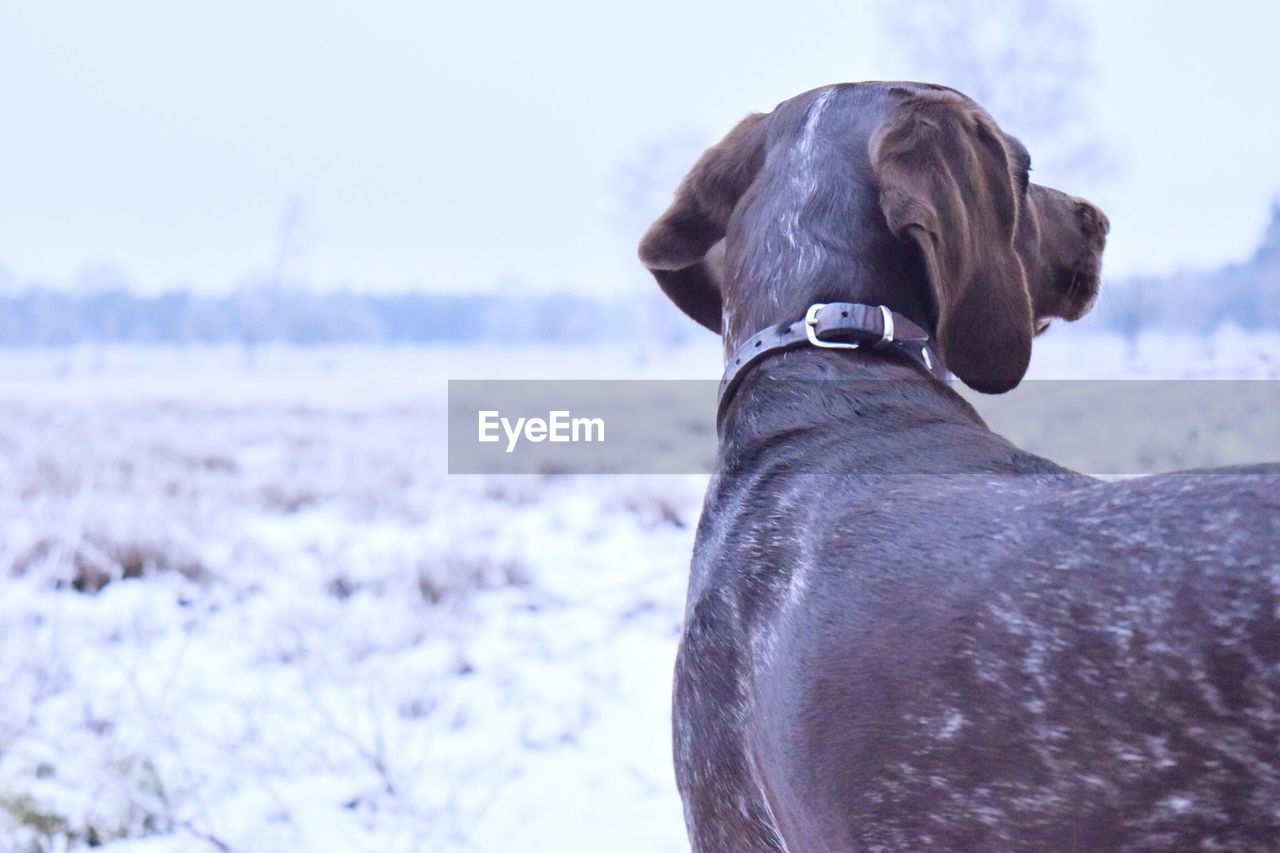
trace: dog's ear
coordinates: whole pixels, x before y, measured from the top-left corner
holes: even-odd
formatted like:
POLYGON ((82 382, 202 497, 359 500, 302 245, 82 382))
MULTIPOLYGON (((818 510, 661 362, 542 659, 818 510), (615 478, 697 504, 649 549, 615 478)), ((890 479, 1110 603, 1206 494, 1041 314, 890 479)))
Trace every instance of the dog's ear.
POLYGON ((640 243, 639 254, 641 261, 652 273, 665 293, 687 315, 712 331, 720 333, 722 303, 720 275, 716 266, 707 262, 707 252, 723 238, 734 207, 750 185, 763 161, 763 114, 752 114, 742 121, 720 142, 704 153, 681 183, 671 206, 648 230, 640 243))
POLYGON ((870 140, 870 155, 884 215, 891 231, 900 238, 912 240, 919 247, 937 306, 937 338, 948 368, 969 386, 986 393, 1002 393, 1018 385, 1029 364, 1034 326, 1031 300, 1023 266, 1013 246, 1021 203, 1004 138, 992 119, 974 103, 955 94, 915 96, 896 107, 870 140))

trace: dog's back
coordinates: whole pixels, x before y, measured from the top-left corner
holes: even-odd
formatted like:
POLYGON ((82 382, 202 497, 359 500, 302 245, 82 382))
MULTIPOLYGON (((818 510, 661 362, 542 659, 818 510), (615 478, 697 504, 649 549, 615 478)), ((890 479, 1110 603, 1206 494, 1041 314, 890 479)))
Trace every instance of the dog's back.
MULTIPOLYGON (((729 447, 703 513, 676 686, 677 741, 685 793, 707 817, 725 810, 752 820, 704 820, 703 850, 960 849, 1172 849, 1188 845, 1227 850, 1273 849, 1280 827, 1280 467, 1209 471, 1106 483, 1072 474, 990 437, 968 445, 969 462, 979 473, 893 473, 901 465, 851 426, 858 416, 837 409, 799 438, 729 447), (719 833, 747 832, 749 843, 719 833)), ((958 399, 913 415, 925 421, 964 406, 958 399)))
POLYGON ((791 576, 767 617, 739 628, 751 653, 738 674, 751 684, 745 739, 785 837, 803 840, 792 849, 1174 849, 1189 846, 1228 850, 1272 850, 1280 837, 1280 646, 1276 617, 1280 588, 1278 472, 1194 474, 1197 501, 1191 507, 1161 505, 1170 481, 1100 484, 1063 494, 1022 495, 1016 486, 994 500, 988 483, 881 484, 869 490, 852 478, 825 483, 826 491, 857 496, 817 518, 793 518, 790 529, 812 539, 807 550, 753 559, 736 546, 725 549, 721 566, 736 565, 739 578, 724 588, 741 595, 759 584, 750 577, 768 571, 791 576), (947 539, 927 541, 893 533, 905 513, 930 513, 946 521, 947 539), (1221 535, 1247 502, 1254 523, 1221 535), (949 508, 978 499, 990 516, 949 512, 949 508), (1171 527, 1182 544, 1168 548, 1171 527))

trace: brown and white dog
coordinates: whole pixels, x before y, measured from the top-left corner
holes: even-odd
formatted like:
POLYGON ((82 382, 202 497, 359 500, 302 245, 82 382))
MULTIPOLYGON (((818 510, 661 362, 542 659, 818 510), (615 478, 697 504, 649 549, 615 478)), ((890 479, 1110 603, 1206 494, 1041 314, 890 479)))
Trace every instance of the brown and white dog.
MULTIPOLYGON (((990 431, 965 401, 921 364, 885 349, 834 350, 800 344, 755 362, 722 408, 719 457, 698 530, 674 693, 675 764, 692 846, 699 851, 1254 849, 1280 849, 1280 467, 1266 466, 1102 483, 1021 451, 990 431)), ((958 379, 983 392, 1007 392, 1027 370, 1034 335, 1052 318, 1078 319, 1096 298, 1107 219, 1084 200, 1028 182, 1028 153, 973 101, 944 86, 876 82, 825 86, 744 120, 699 160, 641 244, 640 257, 675 303, 696 321, 723 335, 729 356, 762 329, 790 333, 816 302, 882 305, 929 333, 932 351, 958 379)))

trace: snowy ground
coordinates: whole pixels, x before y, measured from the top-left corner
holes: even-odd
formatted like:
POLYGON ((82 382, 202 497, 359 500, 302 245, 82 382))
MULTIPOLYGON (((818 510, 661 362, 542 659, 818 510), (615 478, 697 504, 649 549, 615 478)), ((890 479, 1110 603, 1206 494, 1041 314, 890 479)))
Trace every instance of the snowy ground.
MULTIPOLYGON (((111 850, 654 851, 687 849, 669 760, 668 695, 688 559, 704 477, 464 478, 444 474, 443 393, 445 377, 715 377, 719 356, 713 341, 656 358, 620 351, 528 351, 487 358, 467 349, 262 350, 250 364, 239 350, 88 349, 0 355, 0 851, 74 849, 101 842, 111 850)), ((1038 376, 1278 376, 1280 338, 1224 333, 1212 339, 1151 337, 1133 354, 1119 339, 1043 339, 1032 371, 1038 376)))

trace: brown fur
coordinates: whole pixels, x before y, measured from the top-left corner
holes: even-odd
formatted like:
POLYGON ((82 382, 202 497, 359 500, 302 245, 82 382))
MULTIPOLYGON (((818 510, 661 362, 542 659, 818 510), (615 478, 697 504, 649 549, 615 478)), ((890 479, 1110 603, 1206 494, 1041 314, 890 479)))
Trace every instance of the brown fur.
POLYGON ((1011 161, 1004 139, 992 120, 977 105, 949 92, 930 92, 914 96, 892 113, 871 138, 871 159, 885 217, 893 234, 913 240, 921 252, 938 308, 937 337, 950 370, 980 392, 1004 392, 1018 383, 1029 365, 1034 327, 1031 301, 1023 265, 1013 246, 1020 208, 1011 161))
POLYGON ((764 115, 753 114, 744 119, 719 143, 706 151, 681 183, 675 204, 649 229, 640 245, 640 259, 652 272, 666 294, 690 317, 715 332, 721 332, 721 300, 718 282, 704 260, 707 253, 725 234, 726 226, 735 206, 754 178, 763 156, 762 133, 764 115))

